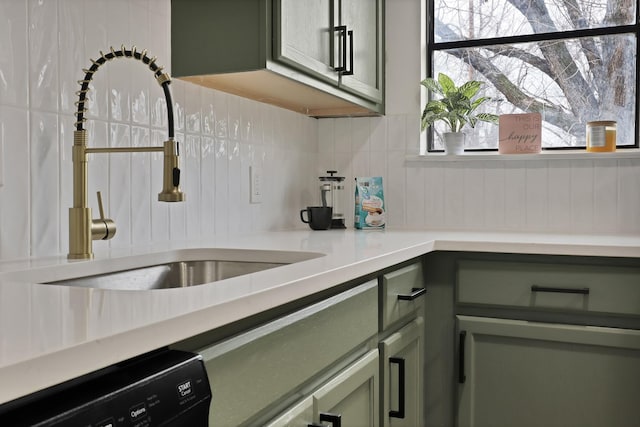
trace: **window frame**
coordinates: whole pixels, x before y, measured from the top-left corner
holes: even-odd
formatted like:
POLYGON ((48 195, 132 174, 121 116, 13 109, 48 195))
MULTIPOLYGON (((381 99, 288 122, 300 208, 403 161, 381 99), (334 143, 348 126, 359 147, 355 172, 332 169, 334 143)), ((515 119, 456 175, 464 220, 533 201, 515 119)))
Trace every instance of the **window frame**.
MULTIPOLYGON (((627 34, 635 35, 636 41, 635 64, 635 122, 634 143, 630 145, 616 145, 616 150, 640 148, 639 136, 640 132, 640 97, 638 93, 640 82, 640 61, 639 57, 640 51, 640 20, 637 16, 640 12, 640 0, 636 0, 636 12, 635 23, 618 26, 613 26, 544 33, 488 38, 468 39, 455 41, 435 42, 435 0, 426 0, 426 10, 426 77, 433 77, 433 58, 434 52, 460 48, 480 48, 487 46, 506 44, 531 43, 543 41, 564 40, 588 37, 594 37, 627 34)), ((434 149, 434 133, 432 129, 426 133, 426 153, 433 153, 444 152, 440 149, 434 149)), ((542 147, 542 151, 551 151, 575 150, 586 151, 586 146, 575 146, 573 147, 542 147)), ((499 148, 465 148, 464 152, 497 152, 499 148)), ((427 101, 431 95, 427 92, 427 101)))

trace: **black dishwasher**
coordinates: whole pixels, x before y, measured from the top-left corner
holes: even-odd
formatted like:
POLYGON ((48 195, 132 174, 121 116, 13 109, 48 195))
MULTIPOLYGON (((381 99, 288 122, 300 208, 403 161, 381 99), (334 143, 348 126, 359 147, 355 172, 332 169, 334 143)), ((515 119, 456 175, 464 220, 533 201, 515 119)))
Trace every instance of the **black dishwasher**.
POLYGON ((101 370, 16 400, 0 406, 0 426, 15 427, 27 426, 88 427, 115 427, 124 426, 147 427, 208 426, 208 417, 211 398, 211 390, 203 362, 199 355, 175 350, 163 349, 101 370))

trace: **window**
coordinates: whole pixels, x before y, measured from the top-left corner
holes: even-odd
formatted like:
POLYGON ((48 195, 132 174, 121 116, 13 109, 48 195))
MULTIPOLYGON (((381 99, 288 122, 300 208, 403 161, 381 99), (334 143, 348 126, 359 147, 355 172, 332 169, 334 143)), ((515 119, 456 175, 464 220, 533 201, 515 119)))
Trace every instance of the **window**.
MULTIPOLYGON (((636 95, 638 76, 636 64, 639 28, 636 17, 636 0, 427 0, 427 23, 428 69, 434 77, 441 71, 448 75, 458 84, 468 80, 484 81, 483 95, 492 97, 492 102, 485 104, 485 111, 497 114, 540 112, 543 120, 542 144, 545 149, 581 148, 585 146, 586 123, 595 120, 616 120, 618 124, 617 147, 638 147, 636 95)), ((473 131, 473 138, 467 138, 469 149, 496 150, 498 143, 498 126, 480 122, 473 131)), ((429 152, 441 149, 441 139, 437 135, 445 129, 436 125, 428 143, 429 152)))

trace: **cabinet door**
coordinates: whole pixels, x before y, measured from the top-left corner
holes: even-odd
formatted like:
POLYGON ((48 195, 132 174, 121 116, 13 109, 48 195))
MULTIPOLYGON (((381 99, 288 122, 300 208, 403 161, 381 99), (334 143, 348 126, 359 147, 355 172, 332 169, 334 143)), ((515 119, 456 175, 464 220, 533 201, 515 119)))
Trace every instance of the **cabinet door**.
POLYGON ((341 76, 340 85, 343 89, 376 102, 382 102, 382 96, 383 74, 382 70, 383 60, 383 47, 382 0, 341 0, 340 23, 346 26, 347 31, 353 31, 347 37, 347 46, 353 45, 353 49, 347 48, 347 68, 351 69, 354 74, 341 76), (350 59, 352 55, 352 63, 350 59))
POLYGON ((310 424, 312 424, 314 412, 313 411, 313 397, 311 396, 303 400, 292 407, 264 426, 265 427, 306 427, 310 424))
POLYGON ((314 407, 318 410, 313 421, 317 424, 326 425, 331 422, 336 427, 335 417, 340 417, 340 425, 352 427, 377 427, 379 423, 379 360, 378 349, 371 351, 348 367, 313 394, 315 404, 314 407))
POLYGON ((459 402, 458 425, 462 427, 538 426, 587 427, 616 426, 640 426, 637 408, 640 394, 640 331, 610 328, 554 324, 476 317, 458 316, 461 363, 459 374, 459 402))
POLYGON ((423 373, 424 357, 423 353, 424 331, 424 324, 423 319, 419 317, 390 336, 380 344, 381 353, 383 364, 383 378, 382 382, 383 392, 383 403, 382 407, 383 421, 383 427, 412 427, 425 425, 423 413, 423 373))
POLYGON ((255 416, 288 395, 315 375, 343 358, 360 345, 375 335, 377 315, 377 280, 372 280, 339 294, 211 346, 196 351, 203 356, 213 395, 210 411, 210 426, 234 426, 246 424, 255 416))
POLYGON ((333 60, 332 55, 334 44, 334 34, 332 30, 334 26, 334 0, 276 0, 274 14, 276 19, 274 48, 275 59, 337 85, 338 81, 338 73, 332 68, 333 60))

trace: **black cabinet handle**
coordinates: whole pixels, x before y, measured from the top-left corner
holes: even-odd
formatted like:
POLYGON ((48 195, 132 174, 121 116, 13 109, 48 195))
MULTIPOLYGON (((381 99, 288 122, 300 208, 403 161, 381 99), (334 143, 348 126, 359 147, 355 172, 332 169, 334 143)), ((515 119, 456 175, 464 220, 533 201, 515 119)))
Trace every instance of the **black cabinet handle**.
POLYGON ((333 427, 341 427, 341 415, 339 414, 325 413, 320 413, 320 417, 319 418, 320 422, 325 422, 323 421, 330 422, 332 426, 333 427))
POLYGON ((405 358, 390 357, 389 360, 390 364, 393 363, 398 365, 398 410, 389 410, 389 417, 404 419, 405 417, 405 358))
POLYGON ((353 75, 353 65, 354 55, 353 48, 354 44, 353 39, 353 30, 347 30, 347 27, 344 25, 334 27, 334 31, 339 33, 339 36, 341 40, 341 61, 339 65, 333 68, 334 70, 342 75, 353 75), (349 58, 350 68, 347 68, 347 37, 349 40, 349 58))
POLYGON ((412 293, 407 295, 405 294, 399 294, 397 297, 398 300, 409 301, 411 301, 417 298, 426 293, 426 288, 412 288, 411 292, 412 293))
POLYGON ((458 380, 459 384, 464 384, 466 380, 465 370, 464 366, 465 358, 465 351, 466 331, 460 331, 459 336, 459 361, 458 359, 459 366, 459 376, 458 380))
POLYGON ((532 285, 531 288, 531 292, 540 292, 559 293, 580 294, 585 295, 589 295, 590 291, 589 288, 571 288, 551 287, 532 285))
POLYGON ((346 26, 342 25, 334 27, 334 32, 338 32, 340 38, 342 42, 341 56, 342 58, 341 62, 338 66, 334 67, 334 71, 339 72, 344 72, 346 69, 346 57, 347 41, 346 36, 347 30, 346 26))
MULTIPOLYGON (((353 30, 350 30, 346 32, 349 39, 349 60, 350 68, 345 70, 340 74, 345 75, 353 75, 354 63, 353 64, 354 58, 354 54, 353 50, 354 46, 353 37, 353 30)), ((343 55, 343 57, 346 63, 346 51, 343 55)), ((342 45, 346 48, 346 44, 342 45)))

